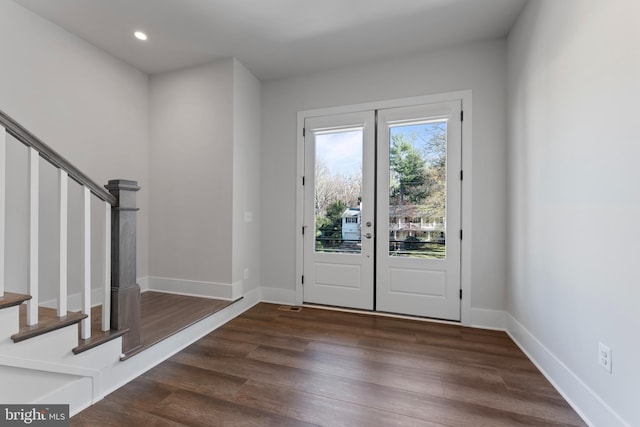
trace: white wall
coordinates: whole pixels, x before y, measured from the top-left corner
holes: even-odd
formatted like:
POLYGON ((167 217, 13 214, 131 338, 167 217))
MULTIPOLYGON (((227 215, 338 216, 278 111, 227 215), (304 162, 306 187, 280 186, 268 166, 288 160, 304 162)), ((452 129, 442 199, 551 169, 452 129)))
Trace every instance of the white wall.
POLYGON ((473 176, 468 176, 473 185, 472 307, 503 311, 505 302, 506 246, 506 47, 504 39, 473 44, 304 76, 262 83, 262 131, 263 137, 262 160, 262 285, 269 288, 277 288, 292 292, 295 288, 295 243, 296 179, 296 112, 304 110, 471 89, 473 93, 473 176))
POLYGON ((232 284, 233 122, 233 59, 229 58, 202 66, 156 75, 151 78, 150 115, 150 176, 152 184, 150 210, 150 276, 186 280, 227 285, 232 284))
POLYGON ((509 141, 509 242, 508 309, 511 315, 510 331, 587 418, 598 426, 639 425, 640 343, 640 271, 637 267, 640 237, 640 189, 638 103, 640 96, 640 32, 638 25, 640 3, 626 0, 530 1, 508 39, 509 141), (609 374, 597 364, 597 352, 599 340, 611 347, 613 373, 609 374))
POLYGON ((153 76, 151 80, 151 128, 150 173, 153 186, 151 191, 150 288, 219 297, 235 298, 259 286, 260 270, 259 220, 260 216, 260 83, 237 59, 229 58, 208 64, 153 76), (251 216, 251 221, 245 221, 245 212, 251 216), (248 269, 248 279, 244 279, 244 269, 248 269))
POLYGON ((233 283, 242 281, 244 293, 259 286, 260 282, 260 178, 261 136, 260 83, 240 62, 234 59, 233 76, 233 92, 234 96, 233 113, 233 283), (244 278, 245 268, 248 272, 248 279, 244 278), (245 218, 245 213, 251 217, 245 218))
MULTIPOLYGON (((9 0, 0 0, 0 55, 3 59, 0 69, 0 108, 19 122, 99 184, 106 184, 109 179, 123 178, 137 180, 143 188, 139 195, 138 277, 146 276, 148 271, 148 103, 148 79, 145 75, 9 0)), ((26 260, 18 254, 17 265, 11 261, 12 249, 7 247, 7 275, 19 280, 10 281, 16 286, 26 277, 22 268, 11 269, 15 266, 24 264, 26 260)), ((51 258, 58 256, 45 251, 40 253, 45 270, 51 267, 51 258)), ((57 194, 45 193, 41 203, 57 199, 57 194)), ((22 246, 22 242, 12 242, 9 235, 8 245, 22 246)), ((95 273, 99 272, 100 263, 97 259, 95 273)), ((20 200, 20 196, 8 194, 14 200, 20 200)), ((96 223, 95 234, 101 227, 96 223)), ((52 237, 45 234, 41 237, 45 239, 52 237)), ((52 276, 42 275, 46 280, 52 276)), ((17 175, 8 175, 8 180, 17 175)), ((48 248, 46 239, 43 247, 48 248)))

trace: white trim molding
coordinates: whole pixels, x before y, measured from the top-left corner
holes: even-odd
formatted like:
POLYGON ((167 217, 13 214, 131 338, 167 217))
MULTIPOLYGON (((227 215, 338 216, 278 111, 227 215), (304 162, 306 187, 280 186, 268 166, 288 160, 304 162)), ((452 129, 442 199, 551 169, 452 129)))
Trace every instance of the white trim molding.
POLYGON ((234 301, 242 296, 242 281, 231 284, 180 279, 148 276, 146 279, 145 290, 141 285, 141 291, 147 290, 168 293, 209 298, 213 298, 234 301))
POLYGON ((471 308, 471 326, 475 328, 505 331, 506 329, 506 314, 504 311, 498 310, 478 308, 471 308))
POLYGON ((137 282, 140 288, 141 292, 143 292, 149 290, 149 277, 147 276, 143 276, 145 277, 141 277, 137 278, 137 282))
MULTIPOLYGON (((80 292, 67 295, 67 303, 66 301, 68 311, 81 311, 83 306, 83 294, 80 292)), ((91 307, 103 304, 104 296, 104 288, 92 288, 90 294, 90 303, 91 307)), ((39 303, 39 306, 44 307, 55 309, 58 305, 58 299, 54 299, 39 303)))
POLYGON ((512 339, 578 414, 589 426, 628 427, 632 426, 618 414, 592 389, 577 375, 516 319, 510 313, 506 313, 506 331, 512 339))
POLYGON ((231 300, 234 301, 242 297, 244 293, 243 292, 244 282, 245 281, 241 280, 235 282, 231 284, 231 300))
POLYGON ((279 288, 269 287, 261 287, 261 302, 278 304, 293 305, 297 305, 297 296, 295 290, 279 288))

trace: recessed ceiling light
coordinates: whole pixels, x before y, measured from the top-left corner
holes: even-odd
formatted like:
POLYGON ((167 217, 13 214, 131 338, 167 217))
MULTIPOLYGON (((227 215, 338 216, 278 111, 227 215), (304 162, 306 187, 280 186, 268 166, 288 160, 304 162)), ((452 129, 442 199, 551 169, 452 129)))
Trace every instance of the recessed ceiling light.
POLYGON ((147 36, 144 32, 140 31, 136 31, 135 33, 134 31, 134 35, 138 40, 145 41, 149 38, 147 36))

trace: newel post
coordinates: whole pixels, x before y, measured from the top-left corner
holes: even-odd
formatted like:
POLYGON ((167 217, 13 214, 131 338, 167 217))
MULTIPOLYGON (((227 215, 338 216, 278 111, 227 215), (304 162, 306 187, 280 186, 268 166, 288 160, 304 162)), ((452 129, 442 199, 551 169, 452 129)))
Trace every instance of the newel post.
POLYGON ((111 269, 111 328, 117 330, 130 329, 123 337, 123 351, 125 355, 141 346, 140 308, 141 304, 140 288, 136 281, 136 217, 138 209, 136 202, 136 192, 140 189, 136 181, 124 180, 111 180, 105 187, 118 201, 117 206, 112 206, 111 269))

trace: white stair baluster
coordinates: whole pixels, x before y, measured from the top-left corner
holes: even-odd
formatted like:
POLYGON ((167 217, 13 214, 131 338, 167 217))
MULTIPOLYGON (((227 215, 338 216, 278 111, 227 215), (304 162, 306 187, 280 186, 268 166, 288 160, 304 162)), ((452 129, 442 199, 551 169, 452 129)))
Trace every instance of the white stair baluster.
POLYGON ((82 295, 82 313, 88 316, 81 321, 81 339, 89 339, 91 335, 91 210, 90 206, 91 200, 91 194, 88 187, 83 186, 83 197, 84 235, 83 239, 84 259, 84 279, 82 295))
POLYGON ((67 275, 68 245, 68 173, 62 169, 59 169, 59 185, 60 189, 59 206, 60 221, 59 228, 60 235, 59 248, 60 252, 59 257, 59 289, 57 313, 58 317, 67 316, 67 283, 68 279, 67 275))
POLYGON ((104 202, 105 208, 104 233, 104 293, 102 309, 102 330, 107 331, 111 329, 110 324, 110 312, 111 290, 111 211, 111 206, 109 202, 104 202))
POLYGON ((4 280, 5 260, 5 219, 6 197, 6 131, 4 127, 0 126, 0 297, 4 296, 5 284, 4 280))
POLYGON ((39 190, 39 152, 32 147, 29 147, 29 186, 30 190, 29 201, 30 220, 29 237, 29 293, 32 298, 28 301, 27 320, 27 325, 31 326, 38 323, 39 285, 39 190))

